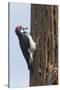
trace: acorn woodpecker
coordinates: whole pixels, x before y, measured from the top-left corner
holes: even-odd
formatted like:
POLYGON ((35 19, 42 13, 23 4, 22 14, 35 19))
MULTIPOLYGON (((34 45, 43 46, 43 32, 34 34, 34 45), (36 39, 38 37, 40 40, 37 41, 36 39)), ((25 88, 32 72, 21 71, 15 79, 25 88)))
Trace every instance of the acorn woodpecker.
POLYGON ((21 26, 17 26, 15 30, 16 34, 18 37, 20 46, 24 57, 27 63, 29 71, 30 70, 32 69, 33 55, 36 49, 36 44, 33 40, 31 35, 29 35, 31 34, 24 30, 28 29, 29 28, 25 28, 21 26))

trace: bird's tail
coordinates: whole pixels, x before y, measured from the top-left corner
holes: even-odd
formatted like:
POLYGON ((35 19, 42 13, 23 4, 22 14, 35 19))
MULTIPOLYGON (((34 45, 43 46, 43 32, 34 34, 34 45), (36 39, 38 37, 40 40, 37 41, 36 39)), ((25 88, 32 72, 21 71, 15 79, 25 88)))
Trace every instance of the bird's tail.
POLYGON ((28 68, 32 74, 34 71, 32 64, 29 64, 28 67, 28 68))

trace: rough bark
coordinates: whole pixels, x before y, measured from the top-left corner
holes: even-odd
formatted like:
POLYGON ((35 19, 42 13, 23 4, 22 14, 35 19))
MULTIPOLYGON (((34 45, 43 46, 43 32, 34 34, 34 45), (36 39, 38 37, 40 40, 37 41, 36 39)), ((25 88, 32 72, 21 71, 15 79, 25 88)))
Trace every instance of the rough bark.
MULTIPOLYGON (((35 41, 37 41, 37 49, 34 54, 34 59, 32 65, 33 69, 33 73, 30 72, 30 86, 37 86, 44 85, 53 84, 54 79, 52 82, 53 75, 51 73, 52 73, 53 70, 55 70, 55 68, 58 68, 58 6, 52 5, 46 5, 32 4, 31 7, 31 33, 34 40, 35 41), (50 73, 51 75, 51 78, 48 77, 50 77, 50 73), (51 83, 48 82, 52 81, 51 82, 51 83)), ((58 75, 57 73, 55 79, 56 85, 58 82, 58 75)))

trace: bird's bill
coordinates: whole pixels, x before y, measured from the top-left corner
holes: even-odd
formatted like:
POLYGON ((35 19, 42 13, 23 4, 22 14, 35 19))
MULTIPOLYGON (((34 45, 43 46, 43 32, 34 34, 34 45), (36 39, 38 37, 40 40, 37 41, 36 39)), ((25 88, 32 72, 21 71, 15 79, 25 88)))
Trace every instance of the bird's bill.
POLYGON ((22 29, 24 30, 29 29, 27 27, 25 28, 22 29))

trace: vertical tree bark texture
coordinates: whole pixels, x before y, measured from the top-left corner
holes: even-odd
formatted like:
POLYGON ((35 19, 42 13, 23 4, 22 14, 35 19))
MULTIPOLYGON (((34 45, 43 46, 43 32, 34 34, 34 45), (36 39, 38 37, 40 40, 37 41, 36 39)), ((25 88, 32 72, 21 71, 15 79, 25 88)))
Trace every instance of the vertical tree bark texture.
MULTIPOLYGON (((46 5, 32 4, 31 7, 31 31, 32 29, 31 33, 33 38, 36 43, 37 40, 37 48, 34 54, 34 59, 32 64, 33 70, 33 74, 31 71, 30 74, 30 86, 35 86, 46 85, 50 84, 48 83, 51 82, 52 85, 53 84, 52 77, 53 77, 51 73, 54 70, 55 67, 58 68, 58 39, 57 41, 58 37, 58 6, 50 5, 46 5), (50 73, 51 75, 51 81, 50 80, 49 82, 50 73)), ((56 85, 58 81, 57 79, 56 83, 56 85)), ((58 79, 58 74, 57 77, 58 79)))

